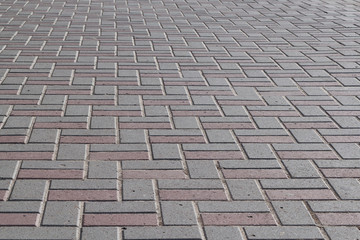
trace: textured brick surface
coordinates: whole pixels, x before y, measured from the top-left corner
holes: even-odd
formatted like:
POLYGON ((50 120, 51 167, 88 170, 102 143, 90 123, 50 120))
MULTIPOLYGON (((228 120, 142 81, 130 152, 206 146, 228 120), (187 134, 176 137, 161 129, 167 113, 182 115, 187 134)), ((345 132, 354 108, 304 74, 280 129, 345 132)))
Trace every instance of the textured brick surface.
POLYGON ((0 239, 90 239, 145 240, 166 239, 187 240, 238 239, 359 239, 360 213, 360 60, 360 0, 349 1, 289 0, 278 1, 192 0, 127 1, 83 0, 0 0, 0 226, 0 239))

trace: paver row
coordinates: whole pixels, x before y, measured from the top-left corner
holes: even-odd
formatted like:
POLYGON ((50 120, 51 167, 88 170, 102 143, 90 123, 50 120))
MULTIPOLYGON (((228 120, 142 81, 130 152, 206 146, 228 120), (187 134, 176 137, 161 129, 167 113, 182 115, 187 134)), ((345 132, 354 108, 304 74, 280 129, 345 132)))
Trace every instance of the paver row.
POLYGON ((66 0, 0 0, 0 239, 117 239, 122 240, 157 239, 198 240, 237 239, 360 239, 360 30, 359 1, 282 0, 278 1, 189 0, 153 0, 149 1, 127 0, 66 0))

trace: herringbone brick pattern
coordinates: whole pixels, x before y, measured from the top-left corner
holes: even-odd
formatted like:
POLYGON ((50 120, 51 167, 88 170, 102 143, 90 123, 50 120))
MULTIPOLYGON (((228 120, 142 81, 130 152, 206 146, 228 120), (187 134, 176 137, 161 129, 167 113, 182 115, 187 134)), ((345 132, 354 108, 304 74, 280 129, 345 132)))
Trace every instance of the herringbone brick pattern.
POLYGON ((321 1, 317 0, 68 0, 0 0, 0 239, 61 239, 92 240, 107 239, 130 240, 149 239, 200 240, 311 239, 360 240, 360 2, 356 0, 321 1))

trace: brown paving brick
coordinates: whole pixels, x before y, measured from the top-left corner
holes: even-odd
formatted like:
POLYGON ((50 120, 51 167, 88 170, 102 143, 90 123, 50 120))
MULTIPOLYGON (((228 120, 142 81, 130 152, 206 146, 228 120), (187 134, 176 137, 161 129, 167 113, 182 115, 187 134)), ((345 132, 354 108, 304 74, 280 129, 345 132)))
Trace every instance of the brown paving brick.
POLYGON ((148 160, 148 156, 149 157, 147 152, 91 152, 90 155, 90 160, 148 160))
MULTIPOLYGON (((338 168, 334 168, 332 169, 321 169, 321 171, 324 175, 325 177, 330 178, 360 178, 360 168, 355 169, 349 169, 351 168, 345 169, 338 168)), ((360 165, 358 166, 360 167, 360 165)))
POLYGON ((200 136, 151 136, 150 138, 150 142, 153 143, 205 143, 205 141, 204 137, 200 136))
POLYGON ((35 152, 0 152, 0 160, 51 160, 53 155, 53 152, 39 152, 33 151, 35 152))
POLYGON ((0 226, 35 226, 36 221, 38 214, 32 213, 0 213, 0 226))
POLYGON ((89 143, 110 144, 114 143, 115 145, 116 141, 115 137, 107 136, 61 136, 60 141, 60 143, 89 143))
POLYGON ((83 175, 83 171, 81 170, 70 170, 72 169, 67 170, 57 169, 58 170, 42 169, 41 170, 35 169, 21 169, 18 174, 18 178, 23 179, 82 179, 83 175))
POLYGON ((157 224, 157 218, 156 214, 84 214, 83 225, 86 226, 156 226, 157 224))
POLYGON ((330 151, 277 151, 278 154, 280 158, 285 159, 338 159, 338 158, 335 153, 334 153, 330 151))
POLYGON ((243 159, 243 154, 239 151, 185 151, 184 154, 185 154, 185 158, 190 160, 191 159, 215 159, 243 159))

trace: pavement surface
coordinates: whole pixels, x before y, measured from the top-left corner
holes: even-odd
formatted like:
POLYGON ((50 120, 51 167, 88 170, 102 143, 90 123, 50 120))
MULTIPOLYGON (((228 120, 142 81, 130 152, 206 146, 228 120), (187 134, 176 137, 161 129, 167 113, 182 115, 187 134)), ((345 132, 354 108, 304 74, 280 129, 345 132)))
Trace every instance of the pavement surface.
POLYGON ((192 240, 321 239, 360 240, 360 1, 340 0, 91 0, 0 0, 0 239, 94 240, 111 239, 127 240, 154 239, 192 240))

